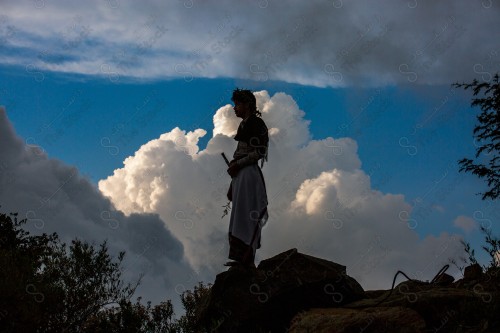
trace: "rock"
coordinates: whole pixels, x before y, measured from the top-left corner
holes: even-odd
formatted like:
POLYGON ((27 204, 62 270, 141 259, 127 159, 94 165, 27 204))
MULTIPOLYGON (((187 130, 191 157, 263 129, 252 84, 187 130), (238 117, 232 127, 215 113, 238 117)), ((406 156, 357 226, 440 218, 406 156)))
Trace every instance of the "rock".
POLYGON ((262 261, 256 269, 233 268, 217 275, 209 296, 199 311, 199 323, 210 330, 216 322, 218 332, 254 332, 259 330, 277 332, 285 332, 289 326, 291 319, 298 313, 314 307, 339 307, 351 302, 365 297, 363 288, 352 278, 346 274, 346 267, 323 259, 317 258, 300 253, 295 248, 262 261))
POLYGON ((484 287, 484 289, 485 289, 498 293, 500 293, 500 266, 496 266, 498 267, 492 267, 488 268, 486 272, 484 274, 481 283, 484 287))
POLYGON ((484 272, 480 272, 477 267, 473 268, 469 265, 470 269, 466 269, 467 273, 464 272, 464 278, 454 283, 454 286, 457 288, 467 289, 471 290, 475 292, 480 292, 483 290, 488 290, 489 292, 500 293, 500 267, 490 267, 484 272))
POLYGON ((263 261, 259 264, 258 269, 274 280, 278 281, 279 293, 283 294, 291 302, 296 302, 297 297, 303 298, 308 307, 317 307, 317 304, 324 304, 321 306, 339 306, 365 297, 364 291, 360 284, 354 279, 346 274, 346 267, 342 265, 326 260, 300 253, 295 249, 290 250, 263 261), (293 294, 288 293, 289 288, 296 289, 293 294))
POLYGON ((466 267, 464 271, 464 281, 471 281, 480 279, 482 277, 483 273, 482 269, 480 265, 476 263, 466 267))
POLYGON ((318 333, 339 333, 362 332, 367 333, 384 332, 391 332, 412 333, 423 332, 426 326, 425 322, 417 312, 408 308, 398 306, 394 307, 378 307, 363 309, 331 308, 329 309, 313 309, 294 317, 289 333, 313 332, 318 333))
POLYGON ((500 309, 500 296, 488 290, 476 287, 476 291, 452 287, 442 287, 438 285, 414 281, 405 281, 397 286, 389 298, 385 299, 389 291, 377 299, 366 299, 347 304, 346 308, 366 310, 370 308, 389 307, 404 307, 416 311, 425 322, 427 331, 452 332, 496 332, 495 329, 487 330, 480 329, 485 325, 492 327, 499 328, 498 309, 500 309))
POLYGON ((436 284, 442 286, 446 286, 450 285, 454 282, 455 278, 450 275, 446 273, 442 273, 442 274, 438 276, 434 282, 436 284))
POLYGON ((452 277, 444 273, 430 283, 414 280, 403 281, 391 290, 375 290, 365 292, 357 282, 346 274, 346 267, 326 260, 306 255, 293 249, 261 262, 257 268, 247 269, 234 267, 217 275, 216 280, 207 296, 201 299, 196 311, 199 326, 196 331, 227 332, 285 332, 289 329, 293 332, 482 332, 500 332, 500 267, 490 267, 484 274, 479 265, 467 269, 465 278, 454 283, 452 277))

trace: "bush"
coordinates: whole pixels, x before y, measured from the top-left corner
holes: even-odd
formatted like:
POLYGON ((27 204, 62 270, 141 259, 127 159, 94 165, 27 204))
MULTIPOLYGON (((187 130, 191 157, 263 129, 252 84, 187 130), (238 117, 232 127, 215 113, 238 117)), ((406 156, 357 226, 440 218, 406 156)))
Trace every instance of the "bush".
POLYGON ((169 299, 153 307, 149 301, 145 306, 138 297, 134 304, 131 299, 141 279, 134 284, 122 282, 122 262, 126 253, 121 252, 115 260, 109 255, 106 240, 96 248, 88 243, 77 239, 73 240, 68 247, 60 241, 56 233, 33 236, 21 228, 26 220, 17 221, 17 214, 0 214, 0 301, 0 332, 164 332, 168 333, 181 332, 185 333, 202 331, 197 324, 197 310, 205 297, 209 294, 211 286, 200 282, 192 291, 188 290, 181 295, 181 300, 186 313, 178 320, 174 319, 173 305, 169 299))

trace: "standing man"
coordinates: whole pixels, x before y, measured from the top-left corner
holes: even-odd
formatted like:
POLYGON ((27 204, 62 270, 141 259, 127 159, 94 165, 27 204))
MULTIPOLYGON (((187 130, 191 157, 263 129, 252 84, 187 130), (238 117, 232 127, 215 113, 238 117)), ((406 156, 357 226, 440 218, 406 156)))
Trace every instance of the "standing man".
POLYGON ((267 155, 269 139, 267 127, 256 107, 256 98, 250 90, 235 89, 231 99, 234 103, 234 109, 236 116, 242 119, 234 139, 239 142, 227 170, 232 179, 227 198, 232 201, 232 205, 229 228, 229 259, 234 260, 224 264, 228 266, 240 265, 255 268, 254 262, 256 249, 260 248, 262 226, 266 223, 268 216, 267 207, 268 203, 264 178, 261 170, 264 160, 267 160, 267 155), (261 168, 257 163, 262 159, 261 168))

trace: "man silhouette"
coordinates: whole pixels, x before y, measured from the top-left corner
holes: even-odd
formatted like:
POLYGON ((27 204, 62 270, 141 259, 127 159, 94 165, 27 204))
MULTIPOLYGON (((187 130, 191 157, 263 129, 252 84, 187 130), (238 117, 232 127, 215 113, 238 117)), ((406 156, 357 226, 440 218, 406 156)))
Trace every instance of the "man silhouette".
POLYGON ((256 251, 261 245, 261 230, 268 217, 267 206, 268 202, 264 178, 261 169, 267 157, 269 139, 267 126, 261 117, 261 113, 257 110, 255 97, 251 91, 237 89, 233 91, 232 99, 236 116, 242 119, 235 138, 238 144, 227 171, 232 178, 231 184, 227 195, 232 204, 228 236, 230 245, 229 256, 233 261, 227 262, 225 266, 233 266, 238 265, 255 268, 254 260, 256 251), (262 159, 261 168, 257 163, 262 159))

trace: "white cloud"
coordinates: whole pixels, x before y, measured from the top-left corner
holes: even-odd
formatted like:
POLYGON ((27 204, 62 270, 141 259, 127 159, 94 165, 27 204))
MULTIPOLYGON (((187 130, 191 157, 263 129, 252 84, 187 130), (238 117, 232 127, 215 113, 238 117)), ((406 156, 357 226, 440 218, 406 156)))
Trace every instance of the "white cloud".
POLYGON ((500 33, 498 17, 500 6, 497 2, 401 2, 396 4, 391 1, 295 1, 285 4, 267 1, 238 2, 226 1, 181 1, 167 2, 156 0, 143 1, 139 7, 134 1, 87 1, 83 4, 59 0, 22 2, 10 0, 2 2, 2 15, 0 19, 0 39, 6 47, 3 56, 8 64, 31 65, 41 71, 50 70, 108 76, 112 80, 120 80, 124 77, 143 78, 181 77, 189 81, 196 77, 233 77, 260 81, 279 80, 307 85, 332 86, 406 84, 448 84, 477 77, 487 80, 498 70, 499 54, 495 43, 500 33), (59 57, 70 57, 65 61, 53 61, 59 57))
MULTIPOLYGON (((185 260, 183 246, 156 214, 142 214, 132 213, 127 216, 114 208, 112 203, 75 168, 57 160, 51 159, 39 147, 27 145, 17 136, 7 118, 4 108, 0 107, 0 196, 0 209, 4 212, 18 212, 20 219, 27 218, 26 229, 35 234, 56 232, 66 244, 76 237, 97 244, 107 239, 110 253, 115 256, 121 251, 126 251, 124 266, 124 279, 134 283, 141 273, 146 273, 135 295, 151 301, 155 304, 168 299, 173 300, 177 311, 181 309, 178 293, 206 278, 197 275, 185 260)), ((152 182, 147 198, 143 192, 133 198, 136 203, 134 210, 149 203, 153 206, 155 199, 163 194, 163 180, 160 175, 150 175, 152 182)), ((133 158, 127 166, 141 171, 141 166, 133 163, 133 158)), ((128 194, 135 193, 135 188, 123 189, 128 194)))
MULTIPOLYGON (((295 247, 302 252, 332 260, 347 266, 348 272, 367 288, 388 288, 395 272, 400 269, 417 278, 430 279, 452 257, 462 250, 457 235, 443 234, 420 239, 403 213, 411 212, 411 207, 405 200, 403 195, 384 193, 372 189, 369 176, 361 168, 356 142, 349 138, 330 138, 312 140, 308 128, 309 123, 291 96, 279 92, 271 97, 266 91, 256 92, 258 106, 270 130, 269 162, 263 168, 268 191, 270 219, 263 230, 262 247, 257 253, 259 260, 295 247)), ((116 207, 128 214, 135 212, 157 212, 176 238, 182 242, 188 261, 199 271, 214 275, 222 270, 222 263, 227 260, 227 235, 228 217, 221 219, 226 192, 230 181, 225 164, 220 155, 222 150, 230 157, 236 146, 233 136, 239 122, 229 106, 223 106, 214 115, 214 134, 203 151, 197 147, 198 138, 206 132, 199 130, 187 133, 177 128, 145 144, 132 156, 126 159, 123 168, 115 170, 113 175, 99 182, 99 189, 112 200, 116 207)))
POLYGON ((464 232, 469 233, 473 230, 478 228, 475 220, 472 218, 467 216, 459 215, 461 216, 457 216, 453 222, 454 226, 463 230, 464 232))

